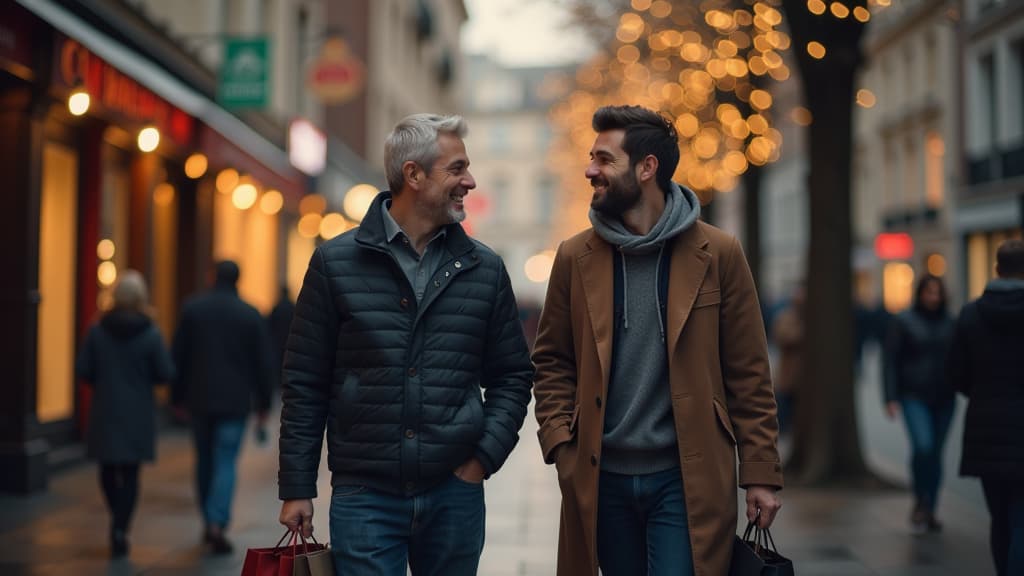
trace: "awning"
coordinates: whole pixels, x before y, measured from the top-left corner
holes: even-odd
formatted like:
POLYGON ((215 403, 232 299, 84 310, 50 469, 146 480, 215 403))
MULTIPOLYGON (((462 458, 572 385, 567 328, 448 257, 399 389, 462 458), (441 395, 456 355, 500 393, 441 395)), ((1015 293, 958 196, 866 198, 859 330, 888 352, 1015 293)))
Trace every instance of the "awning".
POLYGON ((198 119, 214 130, 229 142, 244 143, 245 152, 286 181, 296 181, 302 176, 289 162, 286 152, 203 94, 191 88, 159 66, 101 32, 65 8, 50 0, 16 0, 23 6, 58 30, 80 42, 91 51, 183 111, 198 119))

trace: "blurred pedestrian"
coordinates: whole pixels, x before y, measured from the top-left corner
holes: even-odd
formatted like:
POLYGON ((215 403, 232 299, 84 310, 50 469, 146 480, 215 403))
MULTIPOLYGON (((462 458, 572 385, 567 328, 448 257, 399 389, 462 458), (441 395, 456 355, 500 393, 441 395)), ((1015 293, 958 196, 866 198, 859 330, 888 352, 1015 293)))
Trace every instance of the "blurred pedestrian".
POLYGON ((804 284, 801 283, 794 288, 789 305, 774 320, 772 333, 773 341, 779 353, 778 362, 774 380, 774 387, 778 410, 778 417, 780 433, 788 433, 792 424, 793 409, 797 390, 801 380, 804 343, 804 310, 806 297, 804 284))
POLYGON ((563 242, 557 251, 534 350, 536 409, 543 458, 556 466, 563 497, 557 570, 560 576, 648 574, 727 574, 737 521, 736 483, 746 489, 747 519, 769 527, 781 505, 776 494, 783 482, 777 445, 777 425, 763 321, 752 276, 737 239, 699 220, 700 204, 696 194, 670 181, 679 161, 678 137, 671 121, 636 105, 599 108, 591 123, 597 134, 585 175, 593 187, 590 216, 593 227, 563 242), (735 472, 739 446, 739 476, 735 472))
POLYGON ((267 317, 267 322, 273 350, 273 382, 278 390, 281 382, 281 369, 288 336, 295 307, 287 286, 282 284, 278 300, 267 317))
POLYGON ((413 574, 476 575, 485 536, 484 480, 498 471, 516 444, 530 398, 532 368, 508 274, 499 255, 468 237, 459 223, 465 218, 463 199, 475 186, 464 144, 466 124, 461 117, 418 114, 402 119, 385 141, 385 170, 391 190, 377 195, 359 227, 322 244, 313 255, 299 295, 285 358, 280 446, 279 496, 283 501, 279 521, 309 536, 325 424, 333 493, 330 503, 331 546, 338 575, 405 574, 408 564, 413 574))
POLYGON ((214 288, 187 301, 183 307, 173 344, 173 352, 178 371, 173 397, 175 404, 187 408, 193 429, 196 454, 197 494, 205 525, 203 539, 214 554, 227 554, 233 550, 225 535, 229 523, 236 478, 236 463, 249 413, 254 407, 258 415, 258 426, 264 426, 270 401, 272 353, 265 322, 259 312, 240 298, 236 287, 240 273, 238 265, 230 260, 216 263, 214 288))
POLYGON ((998 576, 1024 575, 1024 493, 1020 490, 1024 481, 1024 371, 1020 357, 1024 349, 1024 240, 1008 240, 997 249, 997 279, 990 282, 979 299, 964 306, 955 328, 948 364, 948 374, 954 386, 969 399, 965 422, 962 459, 960 475, 980 477, 991 519, 990 545, 998 576))
POLYGON ((954 409, 955 392, 945 377, 944 367, 953 329, 953 320, 947 312, 947 297, 944 283, 938 276, 924 275, 917 285, 913 307, 891 318, 886 340, 884 377, 883 382, 886 413, 891 420, 901 412, 911 443, 911 472, 915 501, 910 518, 914 533, 937 532, 942 528, 935 515, 942 476, 942 454, 954 409))
POLYGON ((138 494, 139 463, 153 461, 155 454, 155 410, 154 385, 171 381, 174 376, 174 367, 159 330, 148 313, 148 291, 144 278, 136 270, 125 270, 113 289, 113 306, 88 332, 76 362, 76 374, 93 388, 94 394, 89 414, 87 437, 88 455, 99 462, 101 487, 111 516, 110 541, 112 557, 125 556, 129 551, 128 533, 138 494))

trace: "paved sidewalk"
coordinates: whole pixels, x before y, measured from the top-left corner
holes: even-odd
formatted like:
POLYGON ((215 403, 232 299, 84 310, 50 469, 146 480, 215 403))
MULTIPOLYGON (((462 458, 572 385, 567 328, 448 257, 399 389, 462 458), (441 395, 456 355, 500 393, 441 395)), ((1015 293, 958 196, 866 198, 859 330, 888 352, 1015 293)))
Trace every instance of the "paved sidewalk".
MULTIPOLYGON (((107 556, 108 518, 101 498, 94 466, 84 465, 54 477, 49 492, 29 497, 0 496, 0 574, 9 575, 237 575, 246 547, 272 545, 282 533, 276 521, 279 507, 276 497, 276 446, 257 447, 248 433, 241 458, 239 483, 230 535, 237 549, 233 557, 207 557, 199 544, 201 525, 192 494, 192 456, 187 434, 172 430, 161 438, 158 463, 143 468, 140 504, 133 527, 130 559, 111 562, 107 556)), ((944 534, 918 537, 909 534, 906 520, 911 500, 904 492, 863 493, 786 490, 783 509, 773 534, 783 553, 794 560, 799 575, 980 575, 993 573, 987 554, 987 514, 974 501, 952 493, 943 502, 942 515, 948 524, 944 534)), ((544 576, 554 574, 559 508, 559 496, 553 469, 542 464, 533 420, 528 418, 520 444, 503 470, 486 484, 488 513, 487 540, 479 574, 489 576, 544 576)), ((314 524, 318 535, 326 539, 328 479, 322 472, 314 524)))

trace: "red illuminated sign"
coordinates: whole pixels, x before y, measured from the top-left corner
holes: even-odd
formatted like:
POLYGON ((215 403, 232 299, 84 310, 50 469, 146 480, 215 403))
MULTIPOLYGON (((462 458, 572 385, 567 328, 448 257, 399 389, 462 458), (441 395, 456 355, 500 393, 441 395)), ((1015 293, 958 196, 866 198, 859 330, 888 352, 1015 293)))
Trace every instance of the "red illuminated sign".
POLYGON ((93 104, 130 122, 142 124, 152 123, 164 134, 178 144, 187 146, 192 144, 194 128, 194 119, 93 54, 78 42, 69 38, 57 37, 55 83, 69 90, 81 83, 90 94, 93 104))
POLYGON ((877 257, 882 260, 908 260, 914 255, 914 245, 913 240, 909 234, 903 233, 881 233, 876 236, 874 244, 875 252, 877 257))

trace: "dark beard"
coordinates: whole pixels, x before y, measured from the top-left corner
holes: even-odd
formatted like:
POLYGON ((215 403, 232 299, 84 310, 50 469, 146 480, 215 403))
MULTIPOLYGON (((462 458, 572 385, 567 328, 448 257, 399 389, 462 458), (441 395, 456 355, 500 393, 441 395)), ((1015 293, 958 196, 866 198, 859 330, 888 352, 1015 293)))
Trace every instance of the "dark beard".
POLYGON ((633 172, 629 172, 622 177, 615 179, 609 179, 604 196, 601 200, 592 199, 591 208, 607 216, 614 217, 619 217, 625 212, 632 208, 639 202, 641 194, 640 188, 633 172))

